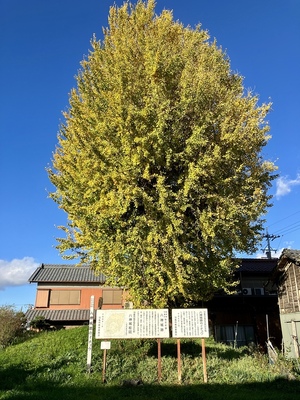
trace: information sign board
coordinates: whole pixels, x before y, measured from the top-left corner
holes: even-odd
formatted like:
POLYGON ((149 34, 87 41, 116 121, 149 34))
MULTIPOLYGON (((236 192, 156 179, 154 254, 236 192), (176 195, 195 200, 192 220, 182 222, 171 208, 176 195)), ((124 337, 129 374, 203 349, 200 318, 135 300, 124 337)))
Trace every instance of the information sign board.
POLYGON ((101 350, 110 350, 111 346, 111 342, 109 341, 101 341, 101 345, 100 346, 101 350))
POLYGON ((156 338, 169 338, 169 314, 168 309, 123 309, 121 310, 97 310, 96 315, 96 339, 111 339, 156 338))
POLYGON ((172 337, 177 338, 205 338, 209 337, 208 313, 207 309, 201 308, 196 309, 172 309, 172 337))

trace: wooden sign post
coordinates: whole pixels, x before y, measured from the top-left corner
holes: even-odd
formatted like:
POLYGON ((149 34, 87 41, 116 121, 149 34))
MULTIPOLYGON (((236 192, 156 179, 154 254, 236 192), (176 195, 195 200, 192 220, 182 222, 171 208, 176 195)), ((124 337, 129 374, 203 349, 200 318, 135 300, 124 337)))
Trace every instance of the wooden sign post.
POLYGON ((207 383, 207 376, 206 359, 206 353, 205 344, 205 340, 206 339, 202 338, 202 355, 203 369, 203 373, 204 383, 207 383))
POLYGON ((103 360, 102 377, 102 382, 105 383, 106 383, 106 373, 107 355, 107 349, 108 351, 111 347, 111 342, 109 341, 102 341, 101 344, 101 348, 103 351, 103 360))
POLYGON ((182 377, 181 374, 181 348, 180 339, 177 339, 177 354, 178 370, 178 380, 180 384, 181 382, 182 377))
POLYGON ((158 381, 160 384, 161 380, 161 339, 157 339, 158 349, 158 381))
POLYGON ((102 377, 102 382, 105 383, 106 383, 106 363, 107 349, 104 349, 103 356, 103 362, 102 377))

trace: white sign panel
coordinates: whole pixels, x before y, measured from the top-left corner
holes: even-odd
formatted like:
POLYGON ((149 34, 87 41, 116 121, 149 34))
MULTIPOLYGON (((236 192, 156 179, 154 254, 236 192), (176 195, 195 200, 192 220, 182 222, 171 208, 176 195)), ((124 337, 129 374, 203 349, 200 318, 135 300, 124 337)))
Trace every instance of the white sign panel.
POLYGON ((111 342, 109 341, 102 341, 101 344, 100 348, 102 349, 100 350, 110 350, 111 346, 111 342))
POLYGON ((96 317, 96 339, 106 339, 149 338, 169 338, 169 316, 168 309, 123 309, 121 310, 97 310, 96 317))
POLYGON ((208 314, 207 309, 172 309, 172 337, 177 338, 208 338, 209 336, 208 314))

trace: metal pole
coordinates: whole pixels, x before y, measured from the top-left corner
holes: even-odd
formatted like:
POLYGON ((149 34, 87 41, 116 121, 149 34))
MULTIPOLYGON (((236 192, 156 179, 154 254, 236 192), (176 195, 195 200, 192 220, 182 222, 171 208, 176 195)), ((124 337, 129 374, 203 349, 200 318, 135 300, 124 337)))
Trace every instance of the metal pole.
POLYGON ((236 322, 235 331, 235 335, 234 344, 234 348, 238 347, 237 346, 237 342, 238 328, 238 321, 236 322))
POLYGON ((266 314, 266 322, 267 336, 267 342, 269 339, 269 325, 268 314, 266 314))

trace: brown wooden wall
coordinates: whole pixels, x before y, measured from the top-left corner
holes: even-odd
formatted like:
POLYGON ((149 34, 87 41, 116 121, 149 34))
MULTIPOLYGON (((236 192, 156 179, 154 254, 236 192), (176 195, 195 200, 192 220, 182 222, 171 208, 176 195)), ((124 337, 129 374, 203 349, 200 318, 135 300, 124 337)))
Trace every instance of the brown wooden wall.
POLYGON ((298 312, 300 311, 300 267, 291 262, 286 265, 285 272, 279 286, 279 291, 278 293, 279 297, 279 301, 280 313, 283 314, 298 312))
MULTIPOLYGON (((65 309, 89 309, 90 305, 90 300, 91 296, 95 296, 95 309, 99 308, 98 307, 99 298, 103 298, 103 291, 113 291, 115 290, 110 288, 94 287, 88 288, 72 287, 68 287, 38 288, 36 297, 35 308, 42 309, 56 310, 65 309), (59 302, 59 296, 54 296, 57 294, 61 294, 65 295, 67 300, 68 291, 72 295, 70 305, 66 299, 66 302, 59 302)), ((107 302, 102 305, 102 309, 118 309, 123 308, 124 303, 123 296, 119 294, 118 299, 120 299, 118 304, 108 304, 107 302)), ((117 292, 120 292, 120 289, 116 289, 117 292)))

